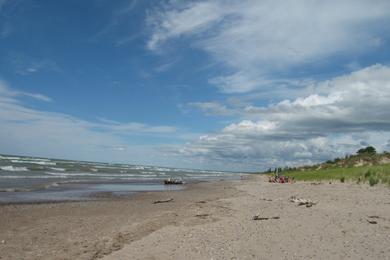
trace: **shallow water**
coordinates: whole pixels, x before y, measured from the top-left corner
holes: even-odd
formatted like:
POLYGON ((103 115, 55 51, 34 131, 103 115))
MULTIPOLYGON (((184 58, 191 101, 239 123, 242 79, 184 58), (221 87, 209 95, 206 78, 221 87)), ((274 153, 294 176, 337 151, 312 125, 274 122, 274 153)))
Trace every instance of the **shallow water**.
POLYGON ((114 164, 64 160, 4 155, 0 155, 0 203, 40 201, 77 200, 91 199, 91 195, 98 193, 112 193, 113 195, 128 194, 143 191, 152 191, 173 190, 180 189, 180 186, 168 186, 162 184, 164 179, 171 178, 180 178, 187 182, 198 181, 205 181, 225 179, 233 180, 241 177, 241 173, 172 168, 140 165, 114 164))
POLYGON ((40 202, 71 201, 92 200, 103 197, 98 194, 104 194, 104 197, 120 196, 132 194, 136 192, 149 191, 171 191, 184 189, 184 185, 166 185, 158 183, 84 183, 82 184, 78 184, 64 185, 64 186, 32 191, 10 192, 6 192, 0 193, 0 203, 17 203, 40 202))

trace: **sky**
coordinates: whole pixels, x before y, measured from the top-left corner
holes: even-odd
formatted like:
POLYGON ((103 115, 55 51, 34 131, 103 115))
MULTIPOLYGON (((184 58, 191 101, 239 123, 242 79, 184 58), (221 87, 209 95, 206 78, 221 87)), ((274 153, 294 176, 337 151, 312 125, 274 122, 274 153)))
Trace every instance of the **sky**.
POLYGON ((258 171, 273 167, 311 164, 353 153, 364 146, 373 145, 380 151, 390 151, 390 0, 300 0, 296 1, 238 0, 187 1, 87 0, 52 1, 48 0, 0 0, 0 153, 95 161, 237 171, 258 171))

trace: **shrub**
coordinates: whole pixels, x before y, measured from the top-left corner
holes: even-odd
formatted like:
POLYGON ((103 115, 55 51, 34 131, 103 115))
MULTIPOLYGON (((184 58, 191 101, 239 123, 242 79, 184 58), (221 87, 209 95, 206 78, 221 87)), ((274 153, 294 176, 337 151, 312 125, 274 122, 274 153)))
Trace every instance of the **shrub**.
POLYGON ((340 182, 343 183, 345 182, 345 177, 344 176, 340 178, 340 182))
POLYGON ((374 185, 378 184, 379 180, 376 178, 372 176, 369 178, 369 184, 370 186, 374 186, 374 185))
POLYGON ((376 149, 374 147, 370 146, 368 146, 368 147, 360 149, 357 152, 357 154, 361 155, 363 154, 367 154, 372 155, 376 154, 376 149))
POLYGON ((371 175, 372 173, 369 169, 364 175, 365 178, 369 178, 371 175))

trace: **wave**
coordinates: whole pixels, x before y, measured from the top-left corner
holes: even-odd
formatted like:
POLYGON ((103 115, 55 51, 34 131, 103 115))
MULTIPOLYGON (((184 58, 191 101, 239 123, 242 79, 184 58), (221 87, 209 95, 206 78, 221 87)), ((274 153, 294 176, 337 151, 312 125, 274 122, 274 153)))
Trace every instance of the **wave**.
POLYGON ((173 170, 169 168, 165 168, 156 167, 152 168, 152 170, 160 172, 172 172, 173 170))
POLYGON ((8 166, 0 166, 0 169, 4 171, 29 171, 26 167, 22 167, 8 166))
POLYGON ((103 169, 129 169, 129 167, 125 167, 113 166, 108 166, 94 165, 94 168, 103 169))
POLYGON ((4 159, 8 160, 15 159, 20 159, 20 157, 6 156, 1 156, 0 159, 4 159))
POLYGON ((143 170, 146 168, 143 166, 133 166, 131 167, 130 168, 130 169, 137 170, 143 170))
POLYGON ((74 173, 68 172, 69 173, 59 172, 45 172, 45 174, 47 174, 55 176, 62 176, 66 177, 71 176, 94 176, 98 177, 99 176, 98 174, 90 173, 76 173, 78 172, 74 173))
POLYGON ((37 176, 21 175, 0 175, 0 179, 46 179, 61 178, 65 178, 67 177, 55 176, 45 176, 41 175, 37 176))
POLYGON ((51 167, 53 168, 49 168, 55 171, 58 171, 63 172, 67 170, 63 168, 57 168, 51 167))
POLYGON ((23 188, 3 188, 5 189, 0 189, 0 192, 25 192, 32 191, 31 189, 23 188))
POLYGON ((45 185, 45 188, 48 189, 52 187, 58 187, 59 185, 59 183, 55 182, 45 185))
POLYGON ((55 166, 56 164, 57 163, 48 161, 34 160, 11 160, 12 163, 24 163, 31 164, 46 165, 55 166))
POLYGON ((96 177, 97 179, 101 178, 105 178, 126 177, 155 177, 158 175, 152 174, 145 175, 139 174, 126 174, 128 173, 120 174, 114 174, 116 173, 110 174, 95 173, 79 172, 45 172, 45 174, 56 176, 64 178, 79 177, 96 177))

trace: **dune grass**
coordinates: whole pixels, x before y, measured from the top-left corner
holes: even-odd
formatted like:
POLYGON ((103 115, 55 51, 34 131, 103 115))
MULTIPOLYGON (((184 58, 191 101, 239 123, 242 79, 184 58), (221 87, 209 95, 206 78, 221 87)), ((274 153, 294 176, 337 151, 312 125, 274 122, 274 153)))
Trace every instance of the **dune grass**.
POLYGON ((372 186, 381 183, 385 184, 390 186, 390 164, 386 164, 382 165, 371 166, 351 167, 347 167, 333 168, 314 170, 305 170, 287 171, 283 172, 284 175, 295 178, 295 180, 308 181, 314 181, 335 180, 343 182, 345 181, 361 183, 368 183, 372 186))

